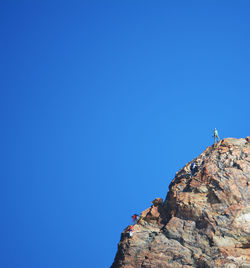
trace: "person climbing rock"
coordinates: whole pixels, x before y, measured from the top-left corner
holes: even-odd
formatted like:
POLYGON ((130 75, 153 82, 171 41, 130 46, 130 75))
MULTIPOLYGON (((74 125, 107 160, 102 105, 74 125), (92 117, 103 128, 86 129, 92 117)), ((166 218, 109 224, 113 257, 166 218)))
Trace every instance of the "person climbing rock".
POLYGON ((214 142, 215 145, 220 139, 218 135, 218 132, 216 128, 215 128, 213 132, 214 142), (217 141, 216 142, 216 140, 217 140, 217 141))
POLYGON ((191 176, 195 176, 194 175, 197 171, 197 166, 195 162, 192 162, 190 166, 191 176))
POLYGON ((133 223, 134 225, 137 224, 137 223, 139 219, 139 215, 138 214, 134 214, 133 216, 132 214, 133 223))
POLYGON ((134 226, 130 225, 128 228, 129 233, 129 237, 132 237, 133 236, 134 226))

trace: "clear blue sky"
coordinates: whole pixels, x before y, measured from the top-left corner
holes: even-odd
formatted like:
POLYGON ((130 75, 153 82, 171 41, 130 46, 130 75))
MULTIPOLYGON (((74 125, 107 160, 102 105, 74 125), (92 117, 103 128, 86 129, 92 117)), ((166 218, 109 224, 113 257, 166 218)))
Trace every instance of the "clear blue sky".
POLYGON ((212 143, 212 131, 215 126, 221 137, 243 137, 250 135, 249 114, 250 84, 250 4, 249 0, 235 1, 154 1, 141 0, 107 1, 44 1, 7 0, 0 3, 1 38, 0 67, 1 164, 0 197, 1 206, 0 241, 0 268, 52 268, 109 267, 113 261, 122 230, 131 222, 131 215, 147 208, 155 197, 165 197, 170 183, 176 172, 212 143))

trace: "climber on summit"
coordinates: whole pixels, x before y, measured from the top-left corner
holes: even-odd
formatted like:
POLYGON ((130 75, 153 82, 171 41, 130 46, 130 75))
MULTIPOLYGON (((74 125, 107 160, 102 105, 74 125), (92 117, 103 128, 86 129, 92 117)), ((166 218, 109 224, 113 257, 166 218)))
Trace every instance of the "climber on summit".
POLYGON ((133 223, 134 225, 137 224, 137 223, 139 219, 139 215, 138 214, 134 214, 133 216, 132 214, 133 223))
POLYGON ((216 128, 215 128, 213 132, 214 142, 215 145, 220 139, 218 135, 218 132, 216 128), (216 140, 217 140, 217 141, 216 142, 216 140))

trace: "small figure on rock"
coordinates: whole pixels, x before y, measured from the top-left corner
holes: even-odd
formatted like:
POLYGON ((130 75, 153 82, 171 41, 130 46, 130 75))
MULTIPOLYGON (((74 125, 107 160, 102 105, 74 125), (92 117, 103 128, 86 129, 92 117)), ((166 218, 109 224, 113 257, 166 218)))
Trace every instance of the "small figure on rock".
POLYGON ((136 223, 137 225, 137 223, 139 219, 140 218, 138 214, 134 214, 132 217, 134 226, 136 223))
POLYGON ((198 171, 198 168, 195 162, 192 162, 190 166, 191 176, 191 177, 195 175, 194 174, 198 171))
POLYGON ((133 236, 134 226, 130 225, 128 228, 129 233, 129 237, 132 237, 133 236))
POLYGON ((215 145, 220 139, 218 135, 218 132, 216 128, 215 128, 213 132, 214 142, 215 145), (216 140, 217 140, 217 141, 216 142, 216 140))

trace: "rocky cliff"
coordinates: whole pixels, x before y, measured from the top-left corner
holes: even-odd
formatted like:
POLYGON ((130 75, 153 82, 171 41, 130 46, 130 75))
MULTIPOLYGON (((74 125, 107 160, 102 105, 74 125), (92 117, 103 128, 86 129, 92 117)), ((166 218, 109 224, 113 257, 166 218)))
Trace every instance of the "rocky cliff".
POLYGON ((170 268, 206 267, 213 268, 218 267, 235 268, 239 267, 244 268, 250 267, 250 207, 249 203, 250 195, 250 136, 245 139, 238 139, 228 138, 221 141, 215 146, 208 147, 202 154, 189 163, 177 173, 170 185, 168 194, 164 202, 159 198, 153 201, 153 205, 141 213, 139 221, 135 224, 133 236, 129 237, 127 228, 123 231, 116 256, 111 268, 170 268), (191 177, 190 170, 191 162, 197 163, 197 168, 191 177))

